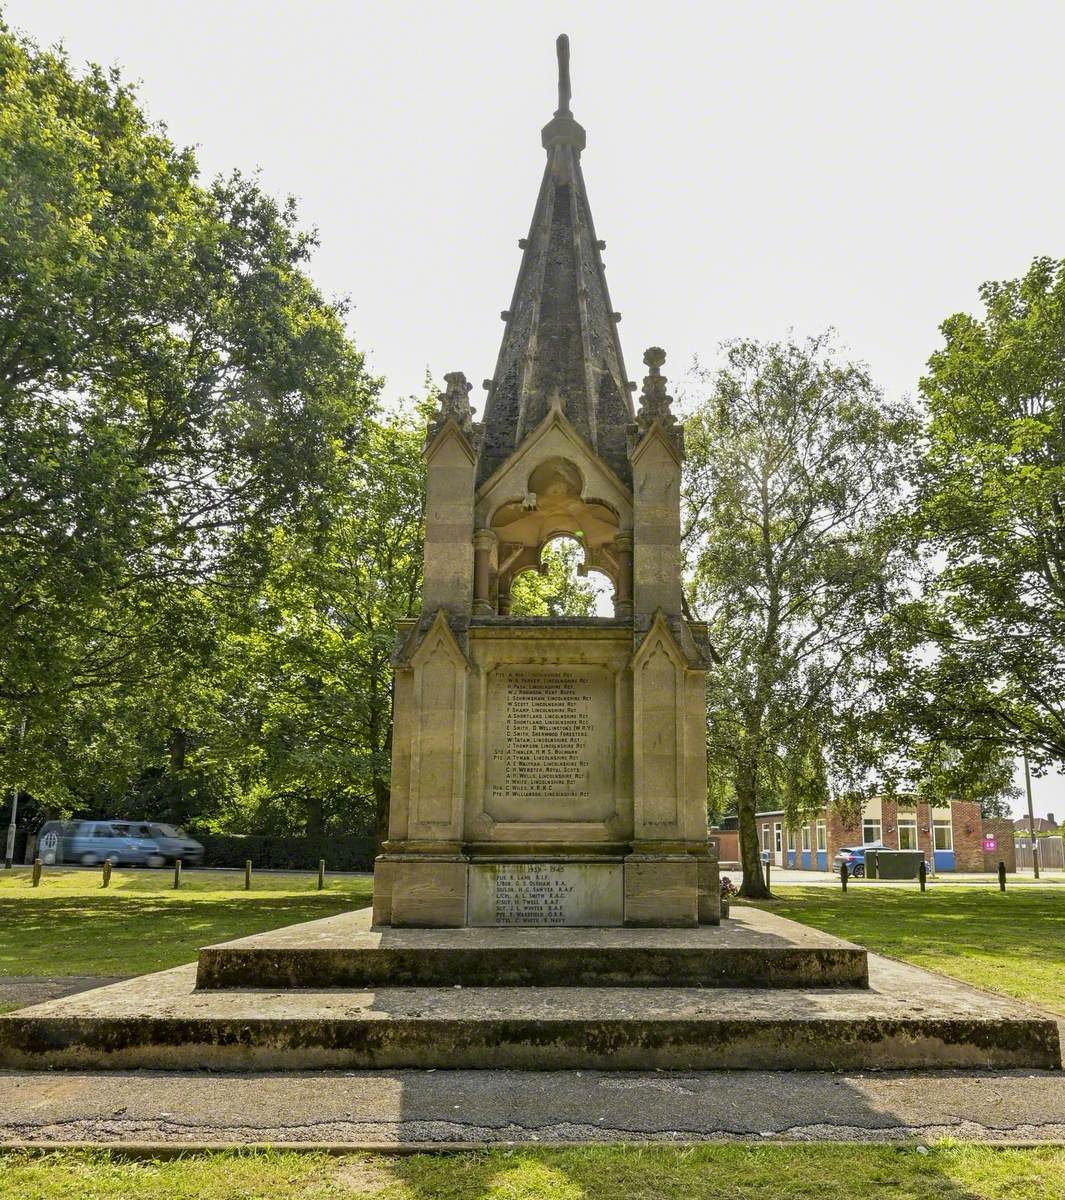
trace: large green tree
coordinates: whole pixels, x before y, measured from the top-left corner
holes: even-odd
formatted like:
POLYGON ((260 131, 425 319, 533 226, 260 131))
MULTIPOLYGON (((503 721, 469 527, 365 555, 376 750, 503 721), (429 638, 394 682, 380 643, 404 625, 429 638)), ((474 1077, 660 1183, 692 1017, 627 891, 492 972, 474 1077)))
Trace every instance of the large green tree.
POLYGON ((945 344, 931 356, 922 386, 930 417, 927 452, 922 463, 921 526, 933 552, 925 599, 909 613, 915 631, 931 647, 910 662, 913 706, 930 739, 955 753, 974 753, 1001 764, 1024 747, 1039 766, 1065 762, 1065 262, 1039 257, 1022 279, 985 284, 981 289, 982 315, 955 314, 941 326, 945 344))
POLYGON ((345 332, 343 306, 323 300, 304 272, 315 239, 299 229, 293 204, 277 205, 253 180, 236 175, 203 186, 192 153, 178 149, 142 114, 132 90, 112 71, 74 72, 62 52, 43 52, 0 25, 0 723, 10 730, 27 718, 24 753, 10 737, 1 744, 0 781, 57 796, 82 766, 131 764, 147 727, 154 727, 180 763, 185 726, 209 700, 200 684, 221 640, 267 573, 278 531, 297 537, 325 527, 377 389, 345 332))
POLYGON ((754 820, 759 807, 784 807, 792 816, 861 793, 874 757, 866 720, 877 708, 874 679, 887 651, 890 608, 903 594, 907 560, 895 522, 903 500, 907 450, 916 430, 910 408, 886 402, 864 368, 840 359, 827 336, 800 343, 729 343, 722 369, 704 377, 710 393, 687 420, 683 534, 689 571, 688 602, 694 614, 706 619, 716 662, 709 674, 708 751, 712 802, 735 803, 739 819, 744 895, 766 895, 754 820))
POLYGON ((413 404, 399 412, 369 421, 357 458, 352 458, 349 489, 337 501, 329 526, 317 536, 279 534, 272 572, 243 629, 233 631, 228 688, 232 697, 230 737, 222 731, 204 744, 203 757, 228 759, 243 753, 258 784, 242 814, 228 813, 231 825, 264 828, 273 824, 254 803, 258 796, 286 829, 318 834, 376 827, 379 837, 386 832, 390 788, 392 659, 398 621, 417 610, 421 590, 424 474, 421 452, 426 429, 427 406, 413 404))

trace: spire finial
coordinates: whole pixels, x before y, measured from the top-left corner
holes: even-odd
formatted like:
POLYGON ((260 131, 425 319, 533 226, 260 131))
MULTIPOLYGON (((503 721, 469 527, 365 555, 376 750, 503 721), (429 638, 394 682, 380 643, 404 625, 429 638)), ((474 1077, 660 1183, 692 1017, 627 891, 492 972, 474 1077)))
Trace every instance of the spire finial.
POLYGON ((560 34, 556 41, 556 48, 558 63, 558 93, 559 101, 555 116, 571 116, 570 101, 572 95, 569 66, 569 40, 567 34, 560 34))

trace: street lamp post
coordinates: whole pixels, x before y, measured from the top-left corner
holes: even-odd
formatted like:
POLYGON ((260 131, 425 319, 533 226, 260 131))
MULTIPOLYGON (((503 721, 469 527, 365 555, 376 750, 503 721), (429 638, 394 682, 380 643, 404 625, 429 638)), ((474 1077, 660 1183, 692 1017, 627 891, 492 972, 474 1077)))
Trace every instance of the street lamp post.
MULTIPOLYGON (((7 836, 5 858, 5 869, 11 869, 13 863, 19 790, 18 785, 12 785, 11 813, 7 836)), ((24 716, 20 722, 19 741, 19 748, 21 753, 25 732, 26 720, 24 716)))
POLYGON ((1029 827, 1032 844, 1033 858, 1033 871, 1035 880, 1040 878, 1040 872, 1038 841, 1036 835, 1029 764, 1026 749, 1022 752, 1024 765, 1029 827))

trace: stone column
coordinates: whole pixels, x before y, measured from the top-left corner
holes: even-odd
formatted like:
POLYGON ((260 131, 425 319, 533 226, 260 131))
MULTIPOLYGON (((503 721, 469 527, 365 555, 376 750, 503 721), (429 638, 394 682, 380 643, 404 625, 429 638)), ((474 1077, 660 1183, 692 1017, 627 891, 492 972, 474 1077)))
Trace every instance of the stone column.
POLYGON ((491 616, 496 614, 491 601, 491 556, 497 541, 495 533, 487 529, 479 529, 473 534, 474 558, 474 592, 473 615, 478 616, 491 616))
POLYGON ((621 531, 614 540, 614 546, 617 554, 618 574, 614 599, 614 616, 620 618, 631 618, 633 614, 632 587, 634 537, 630 531, 621 531))
POLYGON ((500 580, 498 599, 498 612, 500 616, 509 616, 511 612, 511 579, 500 580))

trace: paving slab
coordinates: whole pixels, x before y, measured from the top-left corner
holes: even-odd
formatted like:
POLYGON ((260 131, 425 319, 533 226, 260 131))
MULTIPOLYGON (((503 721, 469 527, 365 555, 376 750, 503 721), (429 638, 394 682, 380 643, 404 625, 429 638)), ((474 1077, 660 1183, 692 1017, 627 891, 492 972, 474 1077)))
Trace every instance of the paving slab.
POLYGON ((197 978, 198 988, 375 988, 392 986, 743 987, 866 987, 868 982, 866 949, 756 907, 734 907, 734 916, 718 925, 684 929, 588 928, 505 928, 399 929, 371 927, 371 910, 345 913, 204 948, 200 951, 197 978))
POLYGON ((99 1074, 83 1073, 0 1072, 0 1144, 56 1145, 83 1142, 112 1146, 250 1144, 402 1147, 621 1141, 657 1143, 774 1139, 893 1142, 953 1137, 969 1141, 1065 1142, 1065 1073, 1059 1072, 732 1072, 680 1073, 449 1071, 421 1071, 218 1075, 152 1072, 99 1074))
POLYGON ((233 1071, 303 1069, 463 1068, 679 1070, 761 1069, 1059 1068, 1062 1058, 1056 1021, 1011 1001, 892 960, 869 954, 869 988, 746 989, 742 988, 384 988, 373 990, 196 990, 193 964, 0 1016, 0 1069, 216 1069, 233 1071))

